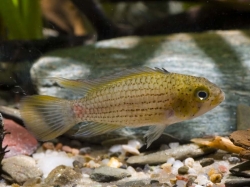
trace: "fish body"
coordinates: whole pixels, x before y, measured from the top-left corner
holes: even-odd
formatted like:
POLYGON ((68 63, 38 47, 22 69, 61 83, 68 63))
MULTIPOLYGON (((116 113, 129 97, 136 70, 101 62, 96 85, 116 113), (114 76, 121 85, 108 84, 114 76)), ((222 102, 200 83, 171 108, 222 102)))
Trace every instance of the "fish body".
POLYGON ((165 70, 144 67, 142 68, 132 69, 107 78, 89 81, 79 80, 70 80, 59 78, 52 78, 61 86, 71 89, 75 92, 82 93, 84 98, 76 100, 66 100, 48 96, 29 96, 24 98, 21 102, 21 114, 28 129, 40 140, 47 140, 52 139, 64 133, 78 123, 83 123, 76 134, 78 136, 92 136, 101 134, 124 127, 131 127, 150 126, 148 133, 146 135, 148 146, 161 135, 166 126, 182 121, 197 117, 214 108, 224 100, 224 93, 219 87, 204 78, 174 73, 170 73, 165 70))

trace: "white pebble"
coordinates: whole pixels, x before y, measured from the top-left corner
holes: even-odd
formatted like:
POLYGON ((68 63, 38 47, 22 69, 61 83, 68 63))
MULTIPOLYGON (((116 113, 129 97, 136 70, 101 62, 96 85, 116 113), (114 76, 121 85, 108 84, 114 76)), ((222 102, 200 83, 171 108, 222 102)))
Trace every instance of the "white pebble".
POLYGON ((195 162, 193 158, 189 157, 190 158, 185 159, 184 163, 186 167, 187 166, 191 168, 193 167, 194 163, 195 162))
POLYGON ((43 174, 43 177, 46 178, 49 173, 55 168, 60 165, 63 165, 73 167, 73 163, 74 159, 69 157, 68 156, 65 152, 60 152, 48 150, 44 153, 36 153, 32 155, 35 160, 36 160, 38 167, 42 170, 43 174))
POLYGON ((199 162, 194 162, 193 167, 196 171, 197 173, 201 173, 205 171, 203 170, 206 169, 202 167, 199 162))
POLYGON ((128 145, 134 147, 136 149, 140 149, 142 145, 142 142, 138 140, 129 140, 128 143, 128 145))
POLYGON ((100 167, 100 164, 97 163, 92 160, 88 162, 89 167, 91 168, 95 168, 100 167))
POLYGON ((197 174, 197 171, 193 168, 189 168, 188 173, 189 174, 197 174))
POLYGON ((179 147, 179 142, 171 142, 173 143, 169 143, 169 147, 172 149, 179 147))
POLYGON ((168 159, 167 162, 167 163, 172 165, 175 161, 175 158, 172 157, 168 159))
POLYGON ((130 153, 134 155, 139 155, 140 153, 137 149, 131 146, 127 145, 122 145, 122 148, 124 152, 126 152, 130 153))
POLYGON ((178 173, 178 169, 183 166, 185 165, 179 160, 177 160, 173 163, 172 172, 173 174, 177 175, 178 173))
POLYGON ((173 164, 173 168, 177 168, 177 169, 185 165, 179 160, 176 160, 173 164))
POLYGON ((186 186, 186 182, 182 180, 177 180, 176 184, 177 186, 178 187, 185 187, 186 186))
POLYGON ((196 182, 200 185, 201 185, 205 186, 209 181, 207 177, 207 176, 200 174, 202 175, 198 175, 195 181, 196 182))
POLYGON ((109 150, 111 153, 122 152, 123 150, 121 145, 113 145, 109 150))

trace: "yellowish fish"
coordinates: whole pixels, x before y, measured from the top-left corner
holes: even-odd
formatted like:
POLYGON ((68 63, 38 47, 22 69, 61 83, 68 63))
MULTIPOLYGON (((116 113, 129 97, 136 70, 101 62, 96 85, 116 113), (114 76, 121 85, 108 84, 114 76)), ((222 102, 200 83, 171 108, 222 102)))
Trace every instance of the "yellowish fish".
POLYGON ((224 99, 224 93, 219 87, 202 77, 198 77, 167 72, 165 69, 142 67, 142 68, 131 69, 104 79, 92 80, 71 80, 60 78, 51 78, 60 85, 73 91, 82 94, 83 98, 76 100, 67 100, 50 96, 41 95, 29 96, 25 97, 21 102, 21 115, 27 128, 39 139, 43 141, 49 140, 57 137, 63 134, 78 123, 83 122, 75 136, 93 136, 98 135, 119 129, 123 127, 133 127, 150 126, 146 136, 148 146, 161 135, 166 126, 182 121, 194 118, 207 112, 221 103, 224 99))

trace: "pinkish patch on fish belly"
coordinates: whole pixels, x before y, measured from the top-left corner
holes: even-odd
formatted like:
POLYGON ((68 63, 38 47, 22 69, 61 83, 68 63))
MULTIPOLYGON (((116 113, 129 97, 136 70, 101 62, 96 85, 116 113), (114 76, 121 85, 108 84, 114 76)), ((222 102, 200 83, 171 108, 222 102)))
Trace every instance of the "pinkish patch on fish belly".
POLYGON ((72 110, 73 108, 73 113, 74 113, 76 118, 82 118, 80 119, 84 118, 86 112, 85 108, 81 105, 77 103, 73 104, 72 110))
POLYGON ((170 109, 166 111, 165 114, 166 120, 166 124, 171 124, 181 121, 180 118, 179 118, 175 115, 175 111, 172 109, 170 109))

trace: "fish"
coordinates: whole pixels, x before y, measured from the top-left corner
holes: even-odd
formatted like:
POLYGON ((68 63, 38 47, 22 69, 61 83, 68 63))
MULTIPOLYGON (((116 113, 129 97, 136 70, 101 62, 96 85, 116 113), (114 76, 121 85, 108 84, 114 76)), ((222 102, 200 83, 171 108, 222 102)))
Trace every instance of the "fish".
POLYGON ((222 89, 205 78, 182 74, 175 73, 171 73, 164 69, 144 67, 139 67, 126 70, 122 72, 109 76, 92 80, 72 80, 59 77, 52 77, 50 78, 62 87, 69 89, 74 93, 81 94, 83 98, 71 100, 44 95, 34 95, 24 97, 20 102, 20 113, 26 127, 38 140, 47 141, 55 138, 65 133, 77 124, 81 124, 78 130, 73 136, 79 136, 90 137, 99 135, 126 127, 137 128, 135 127, 150 126, 144 136, 148 148, 160 135, 168 125, 195 118, 209 111, 217 106, 224 100, 225 96, 222 89))

